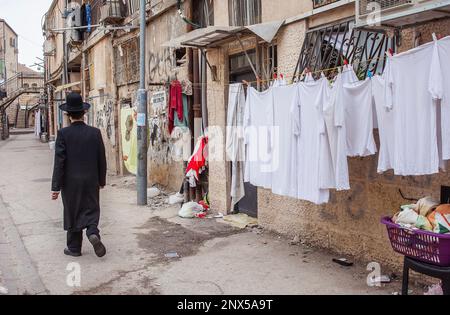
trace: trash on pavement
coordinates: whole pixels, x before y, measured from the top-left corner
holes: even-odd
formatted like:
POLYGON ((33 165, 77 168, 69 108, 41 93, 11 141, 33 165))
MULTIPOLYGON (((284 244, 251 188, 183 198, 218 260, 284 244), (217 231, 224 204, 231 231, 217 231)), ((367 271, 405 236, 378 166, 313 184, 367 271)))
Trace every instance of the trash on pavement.
POLYGON ((249 225, 253 224, 257 224, 257 219, 255 218, 250 217, 246 214, 240 213, 236 214, 235 214, 224 216, 223 219, 224 221, 235 227, 243 229, 249 225))
POLYGON ((178 192, 177 193, 170 196, 169 195, 168 202, 171 206, 172 205, 185 202, 184 201, 184 196, 178 192))
POLYGON ((169 252, 165 254, 165 257, 168 258, 179 258, 179 256, 177 252, 169 252))
POLYGON ((156 187, 151 187, 147 189, 147 194, 148 198, 153 198, 161 194, 161 191, 156 187))
POLYGON ((202 206, 196 202, 190 202, 183 204, 182 208, 179 210, 178 215, 183 218, 193 218, 197 215, 196 214, 204 212, 204 210, 203 206, 202 206))
POLYGON ((332 259, 332 261, 340 265, 348 267, 353 265, 353 262, 351 262, 345 258, 341 258, 337 259, 333 258, 335 259, 332 259))
POLYGON ((375 285, 385 283, 389 283, 391 282, 391 278, 387 275, 381 275, 383 276, 378 276, 370 279, 370 283, 373 285, 375 285))
POLYGON ((300 242, 300 238, 297 234, 289 243, 291 245, 298 245, 300 242))
POLYGON ((425 293, 424 291, 424 295, 443 295, 443 291, 442 288, 441 283, 439 283, 429 286, 427 291, 425 293))
POLYGON ((224 216, 220 211, 218 214, 213 217, 215 218, 223 218, 224 216))

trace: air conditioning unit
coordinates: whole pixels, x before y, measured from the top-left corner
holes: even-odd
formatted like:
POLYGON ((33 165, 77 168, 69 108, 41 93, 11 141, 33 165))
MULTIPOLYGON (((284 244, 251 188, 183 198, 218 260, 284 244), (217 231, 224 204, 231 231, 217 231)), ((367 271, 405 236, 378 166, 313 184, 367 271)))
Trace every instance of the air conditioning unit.
MULTIPOLYGON (((73 28, 80 27, 82 23, 81 9, 78 7, 72 10, 69 14, 67 19, 67 23, 69 28, 73 28)), ((67 40, 68 44, 76 44, 80 42, 82 40, 80 32, 78 29, 72 29, 67 31, 67 40)))
POLYGON ((387 11, 399 9, 415 5, 417 0, 357 0, 357 11, 359 18, 364 17, 372 13, 374 13, 377 7, 380 9, 379 14, 387 11))
POLYGON ((100 7, 100 21, 106 23, 113 23, 118 22, 124 19, 123 9, 123 5, 122 1, 118 0, 109 0, 111 1, 106 1, 106 3, 100 7))

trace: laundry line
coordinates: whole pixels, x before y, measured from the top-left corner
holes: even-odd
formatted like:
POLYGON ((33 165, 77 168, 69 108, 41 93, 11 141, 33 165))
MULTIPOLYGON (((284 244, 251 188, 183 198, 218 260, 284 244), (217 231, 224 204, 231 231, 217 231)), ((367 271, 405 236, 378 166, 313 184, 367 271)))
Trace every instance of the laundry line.
MULTIPOLYGON (((307 71, 300 74, 289 76, 291 75, 277 75, 277 78, 265 79, 258 80, 252 81, 245 81, 245 84, 249 85, 261 83, 269 83, 274 82, 280 79, 282 80, 292 78, 288 84, 293 84, 295 78, 300 78, 308 74, 317 74, 329 71, 338 70, 346 65, 342 65, 340 66, 326 68, 314 71, 307 71)), ((206 87, 208 91, 212 91, 223 92, 222 88, 211 88, 212 83, 204 83, 201 82, 197 83, 191 83, 192 88, 197 90, 206 87)), ((243 83, 242 81, 229 81, 231 82, 220 84, 221 87, 223 87, 243 83)), ((385 56, 381 56, 365 60, 364 62, 370 62, 385 59, 385 56)), ((163 83, 159 83, 156 85, 163 87, 170 87, 175 84, 169 82, 165 82, 163 83)), ((353 66, 362 62, 351 64, 346 64, 352 66, 353 66)), ((344 73, 351 70, 345 70, 340 73, 344 73)), ((351 83, 357 83, 363 80, 359 80, 351 83)))

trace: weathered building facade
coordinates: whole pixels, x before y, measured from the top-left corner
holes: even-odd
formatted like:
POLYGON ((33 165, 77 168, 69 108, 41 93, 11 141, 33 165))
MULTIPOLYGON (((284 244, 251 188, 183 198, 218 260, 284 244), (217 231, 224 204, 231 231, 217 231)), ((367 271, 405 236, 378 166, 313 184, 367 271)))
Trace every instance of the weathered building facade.
MULTIPOLYGON (((183 163, 174 159, 171 139, 167 127, 167 106, 170 82, 176 79, 184 84, 184 94, 188 97, 189 119, 188 125, 194 141, 200 133, 201 125, 226 129, 229 82, 254 81, 259 77, 258 88, 264 89, 275 73, 291 81, 307 69, 318 73, 323 69, 330 78, 337 67, 344 65, 344 59, 353 64, 359 77, 366 78, 368 70, 379 72, 383 71, 385 51, 400 52, 430 41, 433 32, 443 36, 450 34, 449 3, 445 1, 394 1, 381 5, 379 18, 373 24, 371 12, 367 11, 368 2, 360 0, 281 0, 211 0, 185 1, 147 1, 146 87, 149 92, 149 149, 148 156, 150 181, 178 190, 183 178, 183 163), (279 26, 274 37, 266 42, 255 29, 238 27, 262 23, 279 26), (206 75, 201 75, 203 53, 207 58, 206 75), (342 54, 345 41, 355 48, 342 54), (203 31, 193 28, 211 26, 203 31), (178 13, 179 4, 185 19, 178 13)), ((49 102, 53 119, 52 135, 64 124, 63 115, 56 109, 68 89, 79 90, 93 106, 88 116, 88 122, 102 130, 107 148, 110 173, 127 173, 128 143, 133 125, 133 114, 138 86, 139 58, 138 1, 77 1, 78 6, 91 5, 92 31, 83 33, 68 49, 68 60, 64 61, 62 32, 50 32, 51 27, 64 28, 64 22, 56 7, 64 8, 64 1, 55 0, 46 18, 56 20, 47 24, 49 52, 46 58, 49 102)), ((450 178, 447 173, 430 176, 410 177, 395 176, 390 172, 379 175, 376 171, 377 156, 362 158, 351 158, 349 162, 351 190, 331 193, 330 203, 319 206, 300 200, 276 195, 265 189, 247 186, 245 199, 234 209, 257 216, 260 226, 292 237, 297 235, 305 242, 364 260, 382 262, 394 267, 399 267, 400 257, 391 250, 384 226, 380 224, 380 217, 393 213, 400 205, 408 202, 400 193, 418 198, 428 195, 438 198, 441 185, 450 184, 450 178)), ((208 196, 215 212, 230 213, 231 164, 223 157, 209 161, 208 196)), ((223 132, 219 142, 226 143, 223 132)))
MULTIPOLYGON (((18 66, 18 36, 12 28, 10 27, 6 21, 0 18, 0 100, 5 98, 9 94, 16 90, 18 82, 17 80, 18 66)), ((11 122, 11 109, 0 107, 0 139, 7 138, 9 125, 11 122)))

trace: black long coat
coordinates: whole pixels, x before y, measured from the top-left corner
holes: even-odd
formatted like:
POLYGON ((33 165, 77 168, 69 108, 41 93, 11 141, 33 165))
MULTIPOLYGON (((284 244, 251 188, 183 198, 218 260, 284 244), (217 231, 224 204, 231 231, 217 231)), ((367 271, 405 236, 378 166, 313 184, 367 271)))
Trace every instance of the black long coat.
POLYGON ((53 176, 52 183, 52 191, 61 191, 61 194, 64 207, 64 229, 68 231, 79 231, 92 225, 98 226, 100 214, 99 197, 99 188, 106 185, 106 161, 104 144, 100 130, 89 126, 82 122, 75 122, 70 126, 62 129, 58 131, 55 147, 55 155, 53 176))

